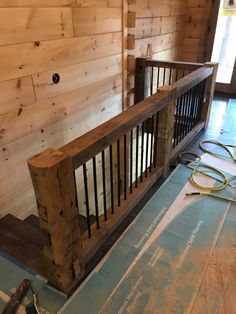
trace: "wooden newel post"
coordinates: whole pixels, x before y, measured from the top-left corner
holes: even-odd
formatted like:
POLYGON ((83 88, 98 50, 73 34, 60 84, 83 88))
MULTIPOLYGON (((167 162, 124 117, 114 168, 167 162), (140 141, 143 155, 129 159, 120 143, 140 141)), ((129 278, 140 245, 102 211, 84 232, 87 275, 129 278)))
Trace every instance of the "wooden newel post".
POLYGON ((148 96, 147 93, 147 80, 148 72, 146 66, 146 59, 144 58, 138 58, 136 59, 135 78, 135 104, 143 100, 148 96))
POLYGON ((218 67, 218 63, 214 63, 208 62, 203 66, 213 68, 213 73, 211 77, 207 80, 206 91, 206 97, 202 112, 201 119, 201 120, 206 122, 205 125, 205 129, 207 128, 209 121, 210 113, 213 99, 214 95, 216 80, 218 67))
POLYGON ((173 147, 173 141, 174 129, 175 117, 176 99, 177 101, 176 93, 176 89, 174 89, 170 86, 161 86, 157 91, 158 93, 162 93, 166 94, 169 98, 169 102, 168 106, 163 109, 159 112, 158 130, 157 149, 157 164, 163 167, 163 173, 164 177, 168 177, 170 166, 171 154, 173 147))
POLYGON ((73 286, 82 272, 80 260, 81 241, 79 223, 79 213, 76 204, 76 197, 71 158, 67 156, 60 150, 49 149, 44 152, 28 160, 28 164, 35 192, 38 208, 40 225, 48 234, 50 241, 50 246, 44 248, 44 254, 51 263, 51 269, 46 272, 49 281, 56 287, 67 293, 73 286))

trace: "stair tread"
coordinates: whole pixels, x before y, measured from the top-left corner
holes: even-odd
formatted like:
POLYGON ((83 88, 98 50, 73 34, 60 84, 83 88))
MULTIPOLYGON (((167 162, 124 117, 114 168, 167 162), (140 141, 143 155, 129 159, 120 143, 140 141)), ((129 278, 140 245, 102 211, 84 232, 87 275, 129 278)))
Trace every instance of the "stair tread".
POLYGON ((4 252, 25 264, 27 266, 34 269, 43 274, 46 263, 47 265, 47 261, 43 254, 43 250, 44 246, 49 244, 49 240, 46 234, 42 230, 31 225, 9 214, 0 219, 0 250, 4 251, 4 252))

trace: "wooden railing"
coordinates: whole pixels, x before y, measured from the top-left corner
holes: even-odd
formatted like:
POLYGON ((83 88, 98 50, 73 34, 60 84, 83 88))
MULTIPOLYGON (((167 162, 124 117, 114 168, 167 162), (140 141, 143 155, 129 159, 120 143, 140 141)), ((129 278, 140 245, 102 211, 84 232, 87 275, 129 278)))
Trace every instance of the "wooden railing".
POLYGON ((137 58, 136 63, 135 90, 135 103, 139 102, 156 92, 161 87, 165 85, 171 86, 172 90, 176 89, 176 95, 174 121, 174 129, 172 142, 173 148, 171 155, 171 160, 175 159, 179 152, 191 142, 201 130, 207 127, 209 119, 209 114, 213 96, 218 65, 215 63, 209 63, 171 62, 141 58, 137 58))
POLYGON ((162 176, 166 177, 169 171, 170 161, 178 152, 181 146, 188 141, 201 122, 203 127, 206 122, 209 108, 213 93, 215 70, 215 65, 206 65, 168 86, 161 86, 156 92, 121 114, 59 149, 50 149, 30 159, 28 163, 35 191, 38 207, 40 227, 47 232, 50 242, 44 249, 44 254, 47 264, 44 274, 54 286, 67 293, 87 271, 87 265, 116 229, 126 218, 156 181, 162 176))

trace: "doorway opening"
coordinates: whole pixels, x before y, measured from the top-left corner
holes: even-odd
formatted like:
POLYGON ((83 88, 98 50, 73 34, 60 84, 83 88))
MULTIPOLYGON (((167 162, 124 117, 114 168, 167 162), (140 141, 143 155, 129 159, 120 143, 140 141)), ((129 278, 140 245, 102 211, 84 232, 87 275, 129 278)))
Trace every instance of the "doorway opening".
POLYGON ((216 87, 218 91, 229 92, 236 88, 233 85, 235 81, 235 73, 236 45, 236 7, 236 1, 230 0, 221 0, 219 6, 217 23, 211 59, 212 62, 218 62, 219 64, 218 72, 216 82, 218 83, 216 87), (228 5, 229 11, 225 10, 228 5))

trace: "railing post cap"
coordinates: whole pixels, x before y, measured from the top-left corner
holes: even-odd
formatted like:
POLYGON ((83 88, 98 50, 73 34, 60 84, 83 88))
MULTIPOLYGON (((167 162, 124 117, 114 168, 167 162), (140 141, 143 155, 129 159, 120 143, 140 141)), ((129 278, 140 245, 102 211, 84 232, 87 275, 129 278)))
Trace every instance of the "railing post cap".
POLYGON ((37 168, 49 168, 54 166, 59 163, 59 162, 68 158, 68 157, 63 151, 51 148, 48 149, 37 155, 30 158, 27 162, 29 166, 37 168))
POLYGON ((157 92, 167 94, 172 94, 176 92, 177 88, 170 85, 164 85, 160 87, 157 89, 157 92))

